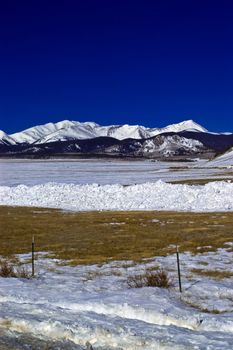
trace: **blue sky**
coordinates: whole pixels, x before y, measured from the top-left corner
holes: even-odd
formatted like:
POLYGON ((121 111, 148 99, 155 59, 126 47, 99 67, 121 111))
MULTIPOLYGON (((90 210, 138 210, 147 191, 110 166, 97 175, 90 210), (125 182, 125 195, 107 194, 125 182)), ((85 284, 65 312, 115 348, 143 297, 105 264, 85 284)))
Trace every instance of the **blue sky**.
POLYGON ((192 119, 213 131, 233 131, 233 3, 229 0, 216 1, 202 0, 195 0, 113 1, 90 0, 80 1, 17 1, 0 2, 0 129, 10 133, 38 124, 66 119, 84 121, 94 121, 101 124, 119 124, 124 123, 158 127, 188 119, 192 119))

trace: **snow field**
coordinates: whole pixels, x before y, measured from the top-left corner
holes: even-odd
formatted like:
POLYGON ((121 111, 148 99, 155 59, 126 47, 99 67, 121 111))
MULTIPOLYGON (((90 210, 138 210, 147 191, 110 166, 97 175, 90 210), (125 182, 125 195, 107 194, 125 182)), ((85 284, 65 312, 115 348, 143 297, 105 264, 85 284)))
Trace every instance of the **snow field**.
POLYGON ((99 184, 82 185, 50 183, 33 186, 20 185, 14 187, 0 186, 0 205, 6 205, 27 206, 57 208, 69 210, 80 211, 111 210, 156 210, 179 211, 194 211, 198 212, 233 211, 233 184, 228 181, 222 181, 209 183, 203 186, 196 186, 173 184, 166 183, 160 180, 154 183, 147 183, 129 186, 117 185, 97 185, 99 184))
MULTIPOLYGON (((60 261, 45 258, 44 254, 40 255, 36 263, 37 273, 36 279, 26 280, 12 278, 6 279, 0 278, 0 327, 9 332, 27 333, 43 339, 66 342, 70 341, 78 346, 84 346, 89 341, 94 348, 109 349, 146 350, 163 349, 230 349, 233 345, 233 297, 232 286, 233 278, 221 280, 216 280, 191 273, 192 268, 202 266, 203 262, 208 265, 206 269, 229 269, 233 272, 231 265, 232 257, 231 246, 213 253, 198 254, 194 256, 188 253, 180 255, 183 287, 184 292, 181 296, 178 292, 175 265, 176 255, 145 260, 143 264, 134 265, 130 262, 114 261, 108 264, 76 267, 59 266, 60 261), (143 272, 147 268, 162 266, 174 277, 175 286, 169 290, 158 288, 150 288, 128 289, 126 281, 127 276, 143 272), (204 313, 201 309, 218 310, 219 314, 204 313)), ((28 259, 26 255, 20 256, 21 260, 28 259)))
POLYGON ((100 185, 113 184, 130 185, 142 183, 153 182, 161 180, 165 182, 190 180, 197 179, 233 179, 227 168, 222 168, 209 167, 210 163, 205 160, 198 160, 189 163, 175 162, 132 161, 108 160, 71 160, 18 160, 20 159, 10 160, 2 159, 0 162, 0 186, 15 186, 23 184, 29 186, 44 184, 51 182, 80 185, 97 183, 100 185))

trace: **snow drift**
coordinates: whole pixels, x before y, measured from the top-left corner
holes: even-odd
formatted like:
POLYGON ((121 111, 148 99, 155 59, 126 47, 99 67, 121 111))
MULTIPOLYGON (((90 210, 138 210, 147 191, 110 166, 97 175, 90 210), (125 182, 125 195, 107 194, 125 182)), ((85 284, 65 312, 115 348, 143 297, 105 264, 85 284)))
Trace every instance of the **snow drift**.
POLYGON ((126 186, 117 184, 113 185, 101 185, 96 184, 84 185, 49 183, 33 186, 18 185, 14 187, 0 186, 0 205, 7 205, 43 207, 57 208, 76 211, 109 210, 160 210, 183 211, 194 211, 198 212, 207 211, 233 211, 233 184, 230 182, 215 182, 209 183, 203 186, 195 186, 165 183, 160 180, 154 183, 148 183, 126 186))

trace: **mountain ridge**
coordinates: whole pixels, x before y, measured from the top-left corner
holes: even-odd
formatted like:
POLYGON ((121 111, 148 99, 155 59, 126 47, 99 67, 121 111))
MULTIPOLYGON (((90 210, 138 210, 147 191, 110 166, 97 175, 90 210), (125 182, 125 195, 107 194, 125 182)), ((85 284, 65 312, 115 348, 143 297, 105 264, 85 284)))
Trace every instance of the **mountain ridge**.
POLYGON ((233 146, 233 134, 227 133, 218 134, 210 132, 198 124, 191 120, 184 121, 180 123, 169 125, 163 128, 148 128, 138 125, 116 125, 102 126, 93 122, 86 122, 82 123, 74 121, 65 120, 57 123, 49 123, 33 127, 14 134, 8 135, 4 132, 0 132, 0 157, 25 157, 40 158, 57 156, 92 157, 114 157, 147 158, 161 160, 189 160, 198 157, 210 159, 222 152, 233 146))
MULTIPOLYGON (((29 144, 39 144, 60 141, 77 140, 94 138, 103 136, 112 137, 121 140, 130 138, 137 139, 145 139, 167 132, 193 131, 198 132, 208 132, 205 128, 191 120, 187 120, 176 124, 172 124, 162 128, 147 128, 141 125, 130 125, 126 124, 120 125, 112 125, 102 126, 93 122, 82 122, 65 120, 57 123, 49 123, 32 127, 19 132, 8 135, 5 132, 5 138, 12 144, 28 143, 29 144)), ((2 139, 0 134, 0 141, 2 139)))

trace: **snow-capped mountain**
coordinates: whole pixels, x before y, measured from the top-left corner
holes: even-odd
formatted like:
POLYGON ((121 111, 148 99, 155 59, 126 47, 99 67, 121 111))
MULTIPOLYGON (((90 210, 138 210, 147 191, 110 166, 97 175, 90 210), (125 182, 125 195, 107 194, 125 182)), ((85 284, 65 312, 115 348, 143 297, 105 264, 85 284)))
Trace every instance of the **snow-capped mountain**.
MULTIPOLYGON (((177 157, 180 159, 187 159, 187 157, 200 156, 210 151, 204 144, 197 140, 186 138, 176 133, 170 134, 160 134, 152 138, 146 139, 129 139, 119 140, 115 138, 107 137, 99 137, 85 140, 61 141, 38 144, 22 144, 14 145, 5 149, 5 154, 20 156, 26 156, 41 157, 57 155, 90 156, 99 156, 128 157, 134 157, 160 159, 166 159, 170 157, 177 157)), ((0 154, 3 152, 0 146, 0 154)))
POLYGON ((155 136, 159 134, 171 132, 175 132, 175 133, 184 131, 197 132, 208 132, 208 130, 203 127, 192 120, 187 120, 176 124, 172 124, 163 128, 158 128, 150 129, 151 131, 151 136, 155 136))
POLYGON ((159 159, 175 158, 180 160, 198 157, 210 158, 224 151, 233 146, 233 134, 220 134, 208 132, 205 128, 190 120, 175 124, 162 128, 148 128, 138 125, 118 125, 102 126, 93 122, 81 122, 65 120, 57 123, 50 123, 33 127, 17 133, 10 135, 0 131, 0 156, 33 157, 47 157, 56 155, 92 156, 137 157, 159 159))
POLYGON ((171 132, 191 131, 196 132, 207 132, 207 130, 193 121, 189 120, 180 123, 167 126, 163 128, 148 128, 138 125, 118 125, 102 126, 92 122, 87 122, 81 123, 81 122, 65 120, 57 123, 50 123, 33 127, 20 132, 9 135, 5 134, 5 138, 8 137, 11 144, 17 143, 40 144, 60 141, 77 140, 90 139, 98 137, 112 137, 121 140, 130 138, 135 139, 143 139, 150 138, 162 133, 171 132))
POLYGON ((74 122, 70 121, 61 121, 63 122, 53 123, 48 123, 43 125, 35 126, 20 132, 9 135, 18 143, 30 143, 28 144, 34 143, 38 141, 42 138, 59 130, 63 130, 70 127, 70 126, 74 125, 74 122))

